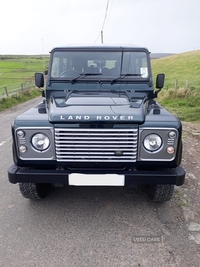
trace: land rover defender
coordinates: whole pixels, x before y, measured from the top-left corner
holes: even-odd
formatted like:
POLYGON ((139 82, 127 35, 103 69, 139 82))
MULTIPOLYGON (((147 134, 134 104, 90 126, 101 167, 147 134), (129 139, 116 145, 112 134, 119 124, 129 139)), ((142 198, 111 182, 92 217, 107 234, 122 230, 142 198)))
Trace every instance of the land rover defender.
POLYGON ((19 183, 20 191, 25 198, 34 199, 40 199, 45 197, 52 185, 62 185, 67 184, 71 186, 93 185, 122 186, 130 186, 140 185, 144 188, 151 199, 158 202, 166 201, 171 199, 175 185, 179 186, 184 183, 185 175, 184 169, 180 166, 182 154, 182 128, 180 120, 162 107, 155 100, 159 92, 164 85, 164 74, 157 74, 154 90, 150 60, 150 53, 146 48, 126 46, 100 46, 77 46, 55 47, 50 54, 50 60, 47 77, 40 73, 35 73, 35 84, 41 90, 44 101, 17 117, 12 124, 13 148, 13 156, 14 164, 8 170, 9 181, 14 184, 19 183))

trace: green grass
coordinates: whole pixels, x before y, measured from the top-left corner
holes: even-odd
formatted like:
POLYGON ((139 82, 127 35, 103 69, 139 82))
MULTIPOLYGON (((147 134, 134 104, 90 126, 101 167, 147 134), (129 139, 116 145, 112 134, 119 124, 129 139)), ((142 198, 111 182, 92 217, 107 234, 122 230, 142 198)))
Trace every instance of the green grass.
POLYGON ((165 73, 165 84, 164 89, 174 88, 174 80, 178 80, 178 86, 181 87, 186 87, 186 82, 189 81, 189 87, 196 89, 200 89, 200 50, 196 50, 198 51, 193 51, 185 53, 175 55, 159 59, 152 60, 151 65, 152 63, 153 77, 155 77, 157 73, 165 73))
POLYGON ((165 108, 174 114, 182 120, 185 121, 200 122, 200 50, 181 54, 175 55, 160 59, 152 60, 152 67, 153 77, 155 78, 156 74, 161 73, 165 73, 165 85, 161 92, 158 95, 157 101, 165 108), (176 89, 174 84, 174 80, 178 80, 178 85, 176 89))
POLYGON ((48 68, 49 57, 44 55, 44 59, 42 56, 3 56, 0 55, 0 95, 4 90, 5 85, 9 91, 9 87, 13 84, 17 84, 26 83, 28 80, 33 79, 35 72, 41 72, 48 68))
POLYGON ((10 97, 2 98, 0 100, 0 111, 2 111, 6 109, 10 108, 24 102, 39 96, 41 95, 41 91, 40 93, 39 90, 34 88, 34 89, 27 91, 26 91, 22 94, 23 93, 17 94, 16 94, 10 97))
POLYGON ((0 111, 1 111, 14 106, 41 95, 38 89, 34 88, 34 76, 35 72, 42 72, 48 68, 49 56, 44 56, 44 58, 41 56, 30 56, 0 55, 0 111), (29 91, 26 90, 20 93, 19 90, 21 90, 21 84, 23 84, 23 88, 29 88, 29 91), (6 86, 9 96, 10 97, 6 97, 5 92, 5 88, 6 86))

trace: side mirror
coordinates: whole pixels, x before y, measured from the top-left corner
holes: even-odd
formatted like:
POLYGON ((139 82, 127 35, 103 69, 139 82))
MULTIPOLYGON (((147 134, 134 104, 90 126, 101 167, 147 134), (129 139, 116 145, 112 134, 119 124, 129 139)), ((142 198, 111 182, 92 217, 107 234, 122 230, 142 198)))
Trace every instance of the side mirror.
POLYGON ((156 80, 156 88, 160 89, 163 88, 164 84, 165 74, 158 74, 156 80))
POLYGON ((35 83, 36 87, 38 87, 39 88, 44 87, 44 75, 41 73, 35 73, 35 83))

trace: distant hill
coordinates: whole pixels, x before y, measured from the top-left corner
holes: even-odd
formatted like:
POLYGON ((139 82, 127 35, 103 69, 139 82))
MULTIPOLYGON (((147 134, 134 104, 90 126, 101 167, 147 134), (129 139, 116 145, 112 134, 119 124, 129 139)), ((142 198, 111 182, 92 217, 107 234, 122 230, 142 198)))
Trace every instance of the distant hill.
POLYGON ((151 53, 150 56, 153 60, 154 59, 162 58, 170 56, 175 55, 174 53, 151 53))

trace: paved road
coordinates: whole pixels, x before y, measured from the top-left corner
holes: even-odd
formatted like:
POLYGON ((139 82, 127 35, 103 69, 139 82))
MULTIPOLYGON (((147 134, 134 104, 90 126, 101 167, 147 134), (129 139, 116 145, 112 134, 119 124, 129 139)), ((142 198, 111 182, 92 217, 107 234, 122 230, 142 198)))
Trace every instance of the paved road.
POLYGON ((37 202, 24 199, 18 189, 18 185, 13 185, 8 182, 7 175, 7 169, 12 162, 10 125, 14 117, 38 102, 38 98, 10 110, 0 113, 0 189, 0 266, 9 267, 38 267, 42 266, 57 267, 85 267, 124 266, 165 267, 172 266, 179 267, 200 266, 199 245, 189 238, 188 226, 183 216, 182 210, 177 201, 176 193, 172 201, 162 204, 152 203, 140 189, 129 190, 119 187, 83 187, 57 188, 52 191, 46 199, 37 202))

